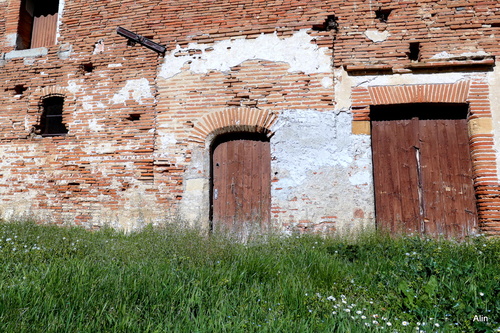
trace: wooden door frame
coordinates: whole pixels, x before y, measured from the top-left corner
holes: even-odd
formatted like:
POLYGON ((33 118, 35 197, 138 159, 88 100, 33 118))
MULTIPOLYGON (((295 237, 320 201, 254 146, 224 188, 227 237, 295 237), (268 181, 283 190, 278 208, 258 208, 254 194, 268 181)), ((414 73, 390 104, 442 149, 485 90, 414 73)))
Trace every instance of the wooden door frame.
MULTIPOLYGON (((243 131, 236 131, 232 132, 227 132, 219 135, 214 138, 211 143, 209 148, 210 156, 210 167, 209 174, 210 172, 209 195, 209 229, 212 233, 214 225, 213 227, 214 204, 213 200, 214 194, 214 182, 213 157, 215 148, 219 145, 226 142, 240 139, 249 140, 262 141, 270 143, 269 137, 263 133, 243 131)), ((270 204, 269 207, 270 210, 270 204)), ((269 214, 270 217, 270 211, 269 214)))
MULTIPOLYGON (((195 122, 188 138, 191 163, 191 167, 186 170, 183 177, 184 181, 184 193, 181 200, 178 213, 179 217, 190 225, 199 227, 204 232, 209 232, 210 224, 209 214, 211 209, 210 200, 210 173, 211 165, 210 148, 215 138, 221 134, 239 132, 260 133, 268 138, 272 147, 271 139, 274 134, 274 126, 278 119, 278 114, 268 109, 258 109, 246 107, 233 107, 231 108, 223 108, 207 113, 195 122)), ((274 219, 271 215, 271 224, 274 219)), ((271 195, 271 203, 273 199, 271 195)))
POLYGON ((411 104, 396 104, 371 107, 372 154, 375 201, 375 213, 378 227, 398 234, 412 232, 433 236, 457 237, 462 238, 477 229, 477 201, 473 191, 472 160, 467 132, 467 117, 470 112, 468 103, 413 103, 411 104), (445 182, 451 188, 460 189, 465 192, 461 195, 446 192, 442 186, 445 182), (450 172, 440 172, 441 167, 436 167, 436 163, 450 163, 450 172), (394 178, 397 184, 407 184, 395 192, 391 188, 394 178), (401 215, 402 220, 395 220, 391 215, 398 211, 401 215), (458 149, 450 151, 442 142, 452 145, 458 149), (455 210, 460 219, 454 219, 449 216, 455 210), (437 199, 442 203, 437 206, 431 206, 437 199), (384 156, 392 151, 391 161, 384 156), (457 150, 461 155, 449 153, 457 150), (420 161, 424 167, 420 169, 420 161), (468 175, 467 179, 461 175, 468 175), (384 138, 381 142, 379 136, 384 138), (395 202, 394 196, 398 198, 395 202))
POLYGON ((467 118, 469 134, 469 142, 472 159, 475 192, 478 205, 478 231, 488 234, 500 234, 500 183, 497 171, 497 164, 495 155, 492 119, 490 106, 488 82, 486 76, 478 76, 472 79, 449 84, 424 84, 373 86, 361 86, 351 87, 352 93, 352 110, 353 116, 352 133, 359 135, 370 135, 370 106, 418 103, 463 103, 469 105, 470 112, 467 118))

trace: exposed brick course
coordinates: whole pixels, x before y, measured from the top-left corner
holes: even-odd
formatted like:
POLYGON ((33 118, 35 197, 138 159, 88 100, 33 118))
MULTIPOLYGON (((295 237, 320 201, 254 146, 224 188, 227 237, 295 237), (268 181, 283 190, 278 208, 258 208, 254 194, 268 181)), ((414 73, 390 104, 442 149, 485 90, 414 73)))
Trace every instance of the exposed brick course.
MULTIPOLYGON (((353 86, 350 93, 352 121, 369 121, 370 105, 429 102, 470 104, 470 119, 492 117, 488 76, 494 69, 496 58, 500 53, 500 4, 496 1, 342 1, 338 0, 224 1, 64 0, 60 19, 57 43, 47 47, 47 54, 16 57, 15 46, 21 0, 0 1, 0 170, 1 216, 6 217, 26 214, 58 223, 71 223, 89 227, 107 224, 128 228, 176 217, 185 193, 186 173, 193 168, 193 148, 205 145, 207 138, 230 128, 272 133, 272 127, 285 110, 313 110, 328 114, 338 110, 339 97, 334 94, 335 85, 343 84, 337 73, 345 71, 349 77, 373 75, 382 77, 403 74, 471 72, 471 79, 456 83, 353 86), (226 57, 231 57, 230 50, 263 36, 276 36, 282 41, 300 37, 309 41, 296 47, 330 59, 326 67, 306 68, 308 62, 321 64, 321 58, 297 59, 305 65, 298 70, 281 58, 253 56, 227 67, 200 69, 195 64, 202 64, 227 41, 231 41, 226 57), (42 137, 33 131, 40 122, 42 100, 49 96, 64 96, 63 121, 70 131, 63 137, 42 137), (131 46, 115 32, 118 25, 167 47, 166 55, 161 55, 139 45, 131 46), (172 76, 161 75, 163 68, 173 68, 175 64, 164 61, 167 56, 184 60, 172 76), (410 60, 410 43, 419 43, 418 60, 410 60), (378 9, 391 10, 386 22, 375 17, 378 9)), ((500 232, 500 192, 494 134, 474 132, 470 139, 481 226, 487 232, 500 232)), ((275 205, 273 211, 276 226, 318 230, 336 230, 334 211, 323 222, 291 218, 281 221, 281 217, 294 214, 275 205)), ((369 215, 358 209, 353 218, 364 219, 369 215)), ((356 134, 368 134, 365 122, 356 134)), ((221 56, 220 63, 230 61, 221 56)))

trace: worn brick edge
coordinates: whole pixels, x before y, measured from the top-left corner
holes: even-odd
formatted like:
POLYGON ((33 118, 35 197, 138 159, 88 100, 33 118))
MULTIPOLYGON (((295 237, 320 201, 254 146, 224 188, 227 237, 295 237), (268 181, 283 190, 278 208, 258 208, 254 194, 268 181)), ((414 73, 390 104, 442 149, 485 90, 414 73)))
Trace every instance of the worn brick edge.
MULTIPOLYGON (((490 121, 491 117, 491 111, 489 99, 489 86, 483 77, 451 84, 424 84, 393 86, 353 87, 352 96, 353 129, 356 122, 370 122, 370 105, 385 105, 411 103, 468 103, 470 112, 468 118, 469 125, 476 120, 490 121)), ((470 150, 473 167, 474 185, 477 201, 479 230, 489 234, 500 234, 500 186, 497 174, 496 154, 494 148, 493 135, 486 127, 483 131, 469 131, 469 138, 470 150)))
POLYGON ((196 143, 201 146, 205 146, 206 139, 224 133, 242 131, 262 133, 270 137, 273 133, 271 126, 277 121, 277 115, 271 111, 262 109, 239 107, 235 107, 213 112, 202 117, 198 123, 194 127, 189 138, 190 141, 196 143))

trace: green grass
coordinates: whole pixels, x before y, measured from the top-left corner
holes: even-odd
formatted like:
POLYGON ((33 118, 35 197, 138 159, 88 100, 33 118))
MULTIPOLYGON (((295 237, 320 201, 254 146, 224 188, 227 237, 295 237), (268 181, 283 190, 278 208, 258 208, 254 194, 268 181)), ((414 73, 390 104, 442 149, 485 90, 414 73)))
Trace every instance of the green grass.
POLYGON ((90 232, 81 229, 40 226, 30 223, 9 223, 0 225, 0 332, 358 332, 418 332, 417 327, 426 332, 494 332, 500 325, 500 240, 479 237, 460 243, 409 237, 395 239, 382 235, 368 234, 352 240, 306 236, 269 236, 263 240, 242 244, 223 237, 203 237, 192 231, 170 228, 158 229, 150 228, 130 234, 109 230, 90 232))

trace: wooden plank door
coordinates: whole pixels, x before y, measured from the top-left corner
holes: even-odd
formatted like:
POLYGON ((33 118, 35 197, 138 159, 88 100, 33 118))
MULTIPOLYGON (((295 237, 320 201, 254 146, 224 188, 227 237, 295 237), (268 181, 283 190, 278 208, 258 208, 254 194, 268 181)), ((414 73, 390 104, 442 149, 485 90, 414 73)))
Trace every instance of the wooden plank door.
MULTIPOLYGON (((448 237, 463 237, 471 233, 477 226, 477 215, 467 131, 467 123, 465 119, 421 119, 417 116, 410 119, 388 119, 372 121, 372 143, 376 213, 378 227, 388 230, 393 233, 409 233, 416 232, 431 235, 444 235, 448 237)), ((429 118, 427 114, 424 118, 429 118)))
POLYGON ((264 231, 268 226, 270 218, 270 147, 269 142, 263 138, 249 134, 236 134, 225 137, 214 145, 212 156, 212 216, 213 230, 217 232, 226 231, 244 237, 253 232, 264 231))
POLYGON ((372 149, 374 169, 374 179, 376 214, 378 227, 387 230, 395 234, 404 233, 421 232, 422 213, 419 198, 419 178, 417 166, 418 150, 415 148, 418 142, 417 123, 418 119, 408 120, 378 121, 372 122, 372 149))
POLYGON ((463 237, 471 234, 477 226, 477 214, 473 181, 467 130, 467 121, 463 119, 438 119, 436 120, 419 120, 419 129, 421 145, 426 149, 421 149, 421 167, 423 171, 424 208, 425 212, 424 221, 424 229, 427 234, 463 237))

